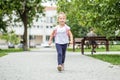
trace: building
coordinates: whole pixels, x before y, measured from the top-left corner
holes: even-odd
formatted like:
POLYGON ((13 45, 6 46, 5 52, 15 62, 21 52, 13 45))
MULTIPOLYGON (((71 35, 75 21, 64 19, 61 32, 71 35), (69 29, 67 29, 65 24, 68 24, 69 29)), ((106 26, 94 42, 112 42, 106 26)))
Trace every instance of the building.
MULTIPOLYGON (((56 17, 57 13, 57 9, 56 11, 57 7, 55 6, 45 6, 45 11, 44 9, 45 16, 40 17, 37 21, 35 20, 33 20, 33 23, 29 29, 28 27, 28 38, 29 42, 28 40, 29 43, 27 44, 31 44, 40 45, 41 43, 48 42, 49 38, 54 26, 55 26, 57 22, 56 17)), ((13 30, 17 36, 18 35, 22 40, 22 38, 24 32, 24 28, 21 22, 17 23, 13 23, 15 22, 11 23, 9 28, 8 29, 9 31, 13 30)))

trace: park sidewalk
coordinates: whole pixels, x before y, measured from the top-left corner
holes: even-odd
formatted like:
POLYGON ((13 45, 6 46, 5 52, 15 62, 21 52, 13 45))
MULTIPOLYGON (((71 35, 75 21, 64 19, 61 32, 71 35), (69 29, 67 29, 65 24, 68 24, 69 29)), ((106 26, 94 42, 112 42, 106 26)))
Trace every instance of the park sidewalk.
MULTIPOLYGON (((0 80, 120 80, 120 66, 116 66, 109 63, 98 60, 84 55, 80 55, 82 54, 78 52, 67 52, 66 59, 65 67, 65 71, 59 72, 57 70, 56 52, 55 49, 51 48, 40 48, 40 49, 29 51, 23 52, 11 53, 8 55, 0 58, 0 80)), ((86 53, 84 54, 88 54, 90 53, 86 53)), ((98 53, 97 51, 96 55, 98 53)), ((118 51, 117 53, 119 53, 118 51)))

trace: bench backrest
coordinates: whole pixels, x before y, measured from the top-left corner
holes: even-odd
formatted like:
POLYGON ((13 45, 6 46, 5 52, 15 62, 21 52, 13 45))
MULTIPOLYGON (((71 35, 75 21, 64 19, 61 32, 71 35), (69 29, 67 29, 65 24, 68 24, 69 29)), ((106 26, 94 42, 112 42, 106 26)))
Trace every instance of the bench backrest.
POLYGON ((77 42, 82 42, 80 41, 84 38, 75 38, 74 41, 77 42))
POLYGON ((95 37, 84 37, 83 40, 110 40, 108 41, 120 40, 120 37, 112 37, 106 38, 108 37, 101 37, 97 36, 95 37))

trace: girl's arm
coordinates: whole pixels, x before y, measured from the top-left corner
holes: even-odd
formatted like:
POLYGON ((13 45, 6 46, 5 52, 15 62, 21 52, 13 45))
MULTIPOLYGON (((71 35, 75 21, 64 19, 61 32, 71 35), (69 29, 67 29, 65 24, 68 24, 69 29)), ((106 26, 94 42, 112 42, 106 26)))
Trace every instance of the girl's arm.
POLYGON ((73 44, 73 35, 71 31, 69 29, 68 33, 69 31, 70 43, 71 44, 73 44))
POLYGON ((55 30, 51 33, 48 44, 51 45, 53 37, 54 37, 55 30))

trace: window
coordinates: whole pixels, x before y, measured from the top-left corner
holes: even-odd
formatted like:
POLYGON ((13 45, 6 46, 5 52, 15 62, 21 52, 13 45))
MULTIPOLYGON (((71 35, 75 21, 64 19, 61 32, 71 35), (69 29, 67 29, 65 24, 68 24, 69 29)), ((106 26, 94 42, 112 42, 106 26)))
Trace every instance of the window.
POLYGON ((33 25, 33 28, 35 28, 35 25, 33 25))
POLYGON ((33 35, 30 35, 29 38, 31 40, 35 39, 37 37, 33 35))
POLYGON ((44 26, 40 26, 41 30, 43 27, 44 26))
POLYGON ((46 22, 49 23, 49 17, 46 17, 46 22))
POLYGON ((50 23, 53 23, 53 19, 54 18, 50 17, 50 23))
POLYGON ((49 41, 50 36, 47 35, 46 37, 46 41, 49 41))
POLYGON ((22 27, 22 25, 19 25, 19 27, 22 27))
POLYGON ((49 27, 52 28, 52 26, 49 27))
POLYGON ((49 28, 49 26, 46 26, 46 28, 49 28))
POLYGON ((39 28, 39 25, 37 25, 37 28, 39 28))

